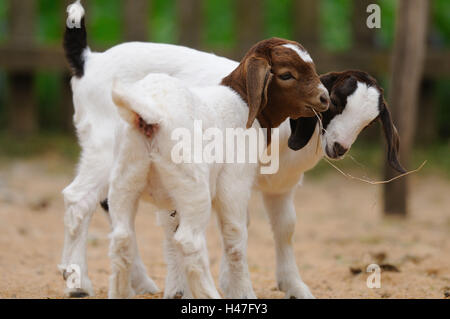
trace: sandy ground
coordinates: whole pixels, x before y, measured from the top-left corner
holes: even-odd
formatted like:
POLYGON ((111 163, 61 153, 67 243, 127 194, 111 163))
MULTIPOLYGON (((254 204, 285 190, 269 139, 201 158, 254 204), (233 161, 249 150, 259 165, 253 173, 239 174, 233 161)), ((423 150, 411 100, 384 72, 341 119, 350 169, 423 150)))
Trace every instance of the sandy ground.
MULTIPOLYGON (((412 181, 411 213, 407 220, 383 218, 381 212, 381 187, 348 180, 334 172, 318 179, 306 178, 304 187, 297 189, 296 200, 298 220, 295 238, 295 252, 301 275, 317 298, 443 298, 450 293, 450 181, 438 176, 413 176, 412 181), (384 264, 386 270, 381 273, 381 289, 367 289, 365 266, 372 263, 384 264)), ((18 161, 11 163, 0 163, 0 298, 63 298, 64 282, 57 268, 63 244, 63 202, 60 192, 71 180, 73 165, 52 156, 47 156, 38 160, 18 161)), ((260 197, 255 193, 251 205, 251 223, 249 231, 249 265, 255 291, 259 298, 282 298, 284 294, 276 290, 274 249, 270 227, 262 207, 260 197)), ((150 274, 162 290, 166 272, 161 244, 163 236, 162 230, 156 224, 156 219, 151 206, 142 204, 137 219, 137 233, 141 252, 150 274)), ((89 272, 97 297, 106 298, 110 267, 107 255, 109 224, 99 208, 91 224, 88 250, 89 272)), ((209 227, 208 240, 212 271, 217 283, 220 257, 220 244, 214 221, 209 227)), ((139 296, 145 298, 153 298, 163 296, 159 294, 155 296, 139 296)))

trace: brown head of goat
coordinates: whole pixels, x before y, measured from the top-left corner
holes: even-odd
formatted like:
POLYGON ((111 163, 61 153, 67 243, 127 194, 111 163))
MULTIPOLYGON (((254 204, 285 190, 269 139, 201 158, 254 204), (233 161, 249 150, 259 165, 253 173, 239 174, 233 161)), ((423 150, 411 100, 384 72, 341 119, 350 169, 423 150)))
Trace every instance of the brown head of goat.
POLYGON ((263 128, 271 129, 277 127, 289 117, 295 119, 302 117, 311 117, 315 115, 313 109, 318 112, 327 111, 329 104, 329 97, 328 92, 321 82, 311 58, 307 52, 299 43, 279 38, 273 38, 259 42, 253 46, 245 56, 240 64, 230 75, 223 79, 222 84, 230 87, 240 95, 249 107, 249 116, 247 124, 247 128, 251 127, 256 118, 263 128))

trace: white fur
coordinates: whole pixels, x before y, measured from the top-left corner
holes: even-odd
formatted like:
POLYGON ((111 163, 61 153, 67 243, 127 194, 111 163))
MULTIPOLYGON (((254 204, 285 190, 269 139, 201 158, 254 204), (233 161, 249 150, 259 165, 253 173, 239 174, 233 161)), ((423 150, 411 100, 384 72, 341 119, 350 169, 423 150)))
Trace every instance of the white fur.
POLYGON ((328 92, 325 86, 321 83, 318 85, 318 88, 323 90, 324 91, 328 93, 328 92))
POLYGON ((327 128, 324 137, 324 152, 327 148, 331 149, 335 142, 341 144, 344 148, 349 149, 354 142, 361 131, 365 127, 374 119, 378 116, 379 112, 378 104, 380 93, 375 87, 368 87, 367 83, 358 82, 357 87, 353 94, 347 97, 347 104, 343 112, 332 119, 327 128))
POLYGON ((85 11, 80 2, 80 0, 77 0, 76 2, 72 4, 67 7, 68 19, 68 21, 70 21, 72 26, 79 25, 81 21, 85 14, 85 11))
MULTIPOLYGON (((227 263, 232 280, 222 289, 228 298, 255 298, 249 276, 246 254, 247 231, 246 222, 247 207, 258 164, 185 163, 175 164, 171 156, 176 141, 172 140, 173 129, 186 128, 194 134, 193 119, 203 120, 203 129, 213 128, 224 129, 244 126, 248 117, 248 107, 238 94, 228 87, 218 86, 190 89, 179 80, 164 74, 151 74, 136 83, 124 86, 114 85, 112 93, 114 102, 120 109, 119 114, 130 124, 125 127, 120 139, 108 195, 113 231, 111 237, 110 255, 112 260, 112 272, 109 296, 113 298, 126 298, 134 295, 130 279, 135 253, 132 241, 134 237, 134 219, 138 201, 143 193, 149 194, 147 198, 157 207, 175 209, 179 215, 179 225, 174 237, 174 243, 182 255, 182 268, 189 290, 194 298, 216 298, 221 297, 215 288, 209 269, 209 263, 206 247, 205 230, 213 207, 218 213, 221 224, 227 263), (143 136, 135 126, 136 113, 147 123, 157 125, 156 131, 150 139, 143 136)), ((259 124, 255 122, 254 127, 258 128, 259 124)))
MULTIPOLYGON (((127 43, 115 47, 103 53, 92 53, 86 50, 85 75, 81 78, 72 78, 73 101, 75 110, 74 122, 82 151, 78 165, 76 178, 63 191, 66 209, 64 218, 66 230, 64 248, 60 268, 62 272, 71 264, 79 265, 81 269, 81 290, 93 296, 93 289, 87 273, 86 252, 87 231, 91 217, 99 202, 107 198, 114 157, 114 147, 119 136, 122 123, 111 97, 111 90, 115 77, 124 82, 134 82, 153 72, 165 72, 193 86, 219 83, 221 79, 238 65, 236 62, 210 54, 183 47, 162 44, 142 43, 127 43)), ((140 292, 155 293, 160 289, 149 279, 139 281, 148 283, 140 292)), ((141 273, 134 276, 138 278, 148 278, 143 268, 137 268, 141 273)), ((78 291, 75 289, 68 289, 67 294, 78 291)))
POLYGON ((297 46, 293 44, 285 44, 284 47, 294 50, 300 57, 303 61, 309 63, 313 63, 313 61, 309 53, 301 49, 297 46))
MULTIPOLYGON (((221 57, 183 47, 163 44, 141 43, 125 43, 102 53, 85 52, 85 73, 83 78, 72 78, 73 97, 75 110, 74 121, 82 150, 75 179, 63 192, 66 207, 64 219, 65 229, 64 248, 60 268, 63 273, 72 264, 79 265, 81 270, 81 289, 67 289, 68 294, 81 290, 93 296, 86 260, 86 245, 88 229, 91 218, 99 202, 107 198, 109 192, 117 192, 119 196, 109 196, 110 201, 120 202, 122 196, 138 196, 127 188, 122 195, 121 188, 129 186, 119 184, 110 189, 109 182, 121 172, 117 167, 113 169, 114 154, 127 154, 127 161, 147 154, 147 145, 139 134, 129 130, 120 118, 111 96, 114 79, 119 79, 121 83, 132 83, 140 80, 150 73, 164 73, 179 79, 190 86, 203 86, 215 84, 237 67, 238 63, 221 57), (142 148, 136 148, 136 143, 142 143, 142 148), (122 140, 132 141, 121 144, 122 140)), ((305 171, 314 167, 323 155, 321 146, 317 153, 318 129, 309 144, 302 150, 295 152, 286 147, 290 131, 289 122, 285 121, 280 127, 280 169, 277 175, 260 175, 256 188, 269 197, 265 202, 275 236, 277 251, 277 279, 287 297, 311 297, 310 292, 301 280, 297 270, 290 240, 286 240, 283 233, 285 226, 291 234, 296 223, 293 217, 292 191, 300 181, 305 171), (271 198, 275 193, 276 199, 271 198)), ((160 291, 148 276, 138 253, 133 225, 133 216, 126 216, 124 221, 127 227, 116 229, 113 236, 112 253, 118 257, 120 249, 125 246, 134 253, 133 259, 121 257, 115 259, 116 274, 125 266, 131 273, 131 286, 122 287, 126 281, 118 277, 112 282, 117 288, 136 293, 153 293, 160 291)), ((181 278, 183 274, 173 272, 181 272, 180 259, 170 262, 173 255, 169 250, 177 241, 185 242, 182 237, 166 239, 166 257, 169 261, 169 273, 166 284, 165 297, 173 297, 176 292, 184 291, 185 296, 191 296, 181 278)), ((224 234, 224 246, 232 258, 234 252, 233 245, 239 245, 235 243, 232 235, 235 226, 244 234, 243 226, 248 221, 231 214, 220 218, 220 227, 224 234)), ((240 280, 242 274, 235 274, 225 261, 221 274, 221 287, 231 295, 235 294, 233 287, 227 287, 227 283, 240 280)), ((226 202, 219 203, 219 208, 226 210, 234 209, 235 197, 226 202)), ((172 222, 164 222, 166 234, 170 234, 174 224, 167 213, 161 213, 172 222)), ((150 189, 162 203, 167 195, 155 188, 150 189)), ((187 177, 173 182, 174 186, 193 181, 187 177)), ((131 201, 130 207, 124 206, 120 209, 133 211, 137 201, 131 201)), ((146 182, 130 175, 136 179, 135 184, 141 186, 146 182)), ((191 201, 186 199, 186 208, 192 207, 191 201)), ((170 201, 165 209, 173 209, 170 201)), ((146 166, 138 160, 135 164, 146 166)), ((201 238, 198 248, 204 244, 201 238)), ((184 235, 193 232, 184 230, 184 235)), ((222 191, 227 194, 227 187, 222 191)))

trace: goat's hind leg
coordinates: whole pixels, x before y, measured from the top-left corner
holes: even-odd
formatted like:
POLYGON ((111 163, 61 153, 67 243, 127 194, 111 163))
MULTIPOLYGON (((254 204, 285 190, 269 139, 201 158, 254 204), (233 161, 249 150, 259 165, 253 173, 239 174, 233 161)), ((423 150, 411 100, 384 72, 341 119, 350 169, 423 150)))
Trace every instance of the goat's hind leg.
POLYGON ((137 132, 133 130, 126 131, 125 140, 120 144, 120 150, 113 169, 108 197, 112 230, 110 237, 110 249, 111 267, 112 273, 110 279, 109 298, 129 298, 134 296, 135 292, 131 285, 133 280, 132 273, 133 267, 143 265, 136 265, 136 259, 141 260, 138 256, 135 232, 135 218, 140 197, 147 184, 147 178, 151 163, 147 148, 145 139, 137 132))
POLYGON ((134 226, 136 212, 139 199, 139 191, 137 194, 121 191, 121 187, 112 186, 110 192, 110 210, 112 225, 112 232, 110 236, 110 253, 112 274, 110 278, 109 297, 113 299, 122 298, 130 298, 134 296, 135 292, 131 285, 132 281, 132 269, 136 258, 137 250, 134 226))
POLYGON ((182 253, 182 263, 186 280, 193 298, 203 299, 206 298, 221 298, 214 284, 209 266, 209 262, 205 236, 206 228, 210 219, 211 211, 211 199, 208 191, 205 190, 207 183, 198 187, 198 182, 185 181, 172 188, 175 201, 175 206, 180 217, 180 222, 178 228, 175 233, 174 240, 182 253), (186 189, 191 190, 186 194, 186 189))
POLYGON ((250 278, 247 261, 247 215, 248 203, 250 195, 250 185, 244 185, 241 191, 235 179, 233 183, 227 183, 225 179, 218 187, 217 192, 217 197, 214 202, 218 215, 218 222, 222 237, 224 254, 221 261, 220 286, 226 298, 239 299, 256 299, 250 278))
POLYGON ((59 266, 65 280, 68 280, 68 287, 65 292, 67 296, 79 298, 80 297, 93 296, 94 293, 91 282, 88 276, 88 269, 86 259, 86 248, 89 224, 92 216, 102 195, 107 190, 108 170, 104 165, 101 170, 96 166, 92 166, 88 161, 84 160, 80 164, 76 178, 63 192, 65 207, 64 223, 65 231, 64 245, 61 262, 59 266), (69 286, 69 282, 76 284, 69 286))
POLYGON ((146 268, 141 258, 138 248, 137 244, 136 233, 133 226, 133 238, 132 243, 134 247, 135 255, 131 271, 131 284, 132 288, 137 295, 151 294, 155 294, 160 292, 160 290, 153 280, 148 276, 146 268))
POLYGON ((164 293, 164 298, 167 299, 192 298, 186 279, 183 266, 183 253, 179 248, 174 238, 176 232, 179 226, 180 220, 178 211, 159 211, 157 216, 159 225, 164 229, 165 236, 164 241, 164 255, 167 267, 167 272, 164 293))

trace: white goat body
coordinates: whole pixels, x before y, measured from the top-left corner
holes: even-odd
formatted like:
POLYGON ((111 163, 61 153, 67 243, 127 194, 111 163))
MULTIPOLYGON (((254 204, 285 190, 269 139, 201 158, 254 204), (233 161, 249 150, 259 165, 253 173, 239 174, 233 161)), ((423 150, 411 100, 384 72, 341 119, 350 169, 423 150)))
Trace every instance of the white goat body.
MULTIPOLYGON (((228 258, 234 277, 229 289, 223 293, 232 298, 255 298, 249 277, 246 261, 246 211, 257 167, 257 163, 173 163, 172 152, 176 143, 171 137, 175 129, 188 129, 193 137, 195 133, 194 120, 201 121, 204 130, 211 128, 221 130, 244 127, 249 111, 247 105, 237 93, 225 86, 219 86, 189 89, 175 78, 161 74, 151 74, 134 84, 123 86, 115 85, 113 89, 113 100, 120 108, 120 114, 129 124, 121 135, 110 185, 109 200, 112 227, 110 255, 112 259, 112 272, 109 297, 114 298, 126 298, 134 294, 130 280, 135 254, 132 239, 134 235, 134 218, 138 201, 142 193, 150 194, 149 199, 158 207, 178 210, 179 224, 174 239, 182 255, 181 266, 190 292, 194 298, 216 298, 220 296, 216 290, 210 273, 204 234, 213 204, 219 215, 233 222, 224 224, 224 244, 233 257, 228 258), (154 127, 151 136, 147 137, 138 130, 136 118, 154 127), (227 233, 227 228, 232 228, 232 236, 227 233)), ((259 124, 255 122, 252 127, 258 128, 259 124)))

